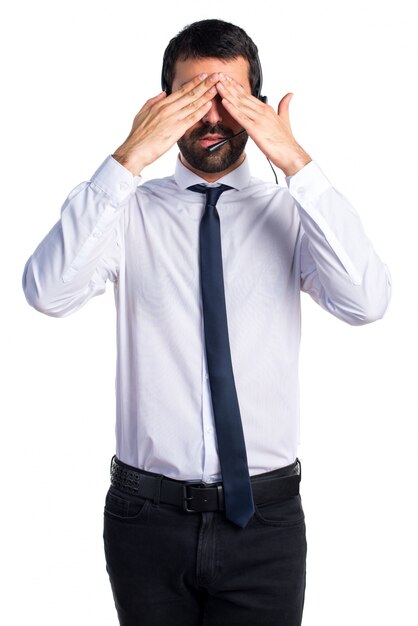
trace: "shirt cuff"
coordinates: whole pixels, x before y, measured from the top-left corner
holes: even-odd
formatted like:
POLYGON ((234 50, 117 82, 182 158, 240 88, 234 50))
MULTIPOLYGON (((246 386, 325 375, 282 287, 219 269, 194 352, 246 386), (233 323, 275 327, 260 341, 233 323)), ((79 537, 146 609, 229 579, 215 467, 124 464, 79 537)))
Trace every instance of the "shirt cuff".
POLYGON ((300 170, 292 176, 285 177, 290 193, 301 206, 306 206, 307 202, 314 202, 328 189, 333 186, 315 161, 311 161, 300 170))
POLYGON ((109 155, 92 176, 90 182, 99 188, 111 198, 113 204, 118 206, 124 203, 135 191, 137 186, 141 184, 142 176, 134 176, 130 171, 109 155))

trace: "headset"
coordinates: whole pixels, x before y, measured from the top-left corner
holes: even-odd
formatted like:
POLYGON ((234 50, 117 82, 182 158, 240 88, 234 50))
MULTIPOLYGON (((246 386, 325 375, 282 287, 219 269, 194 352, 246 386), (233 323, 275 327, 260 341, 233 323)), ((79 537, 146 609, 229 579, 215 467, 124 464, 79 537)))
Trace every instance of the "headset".
MULTIPOLYGON (((261 95, 263 82, 263 76, 261 64, 258 54, 256 56, 256 61, 258 72, 258 79, 253 91, 253 96, 260 100, 261 102, 265 103, 269 102, 267 96, 261 95)), ((208 152, 213 152, 222 147, 222 146, 236 137, 246 132, 245 128, 234 135, 228 138, 218 142, 206 148, 208 152)), ((162 90, 166 92, 167 96, 171 94, 170 86, 168 85, 164 76, 164 60, 161 75, 161 84, 162 90)), ((269 159, 267 158, 268 161, 275 177, 276 184, 278 184, 276 173, 269 159)))

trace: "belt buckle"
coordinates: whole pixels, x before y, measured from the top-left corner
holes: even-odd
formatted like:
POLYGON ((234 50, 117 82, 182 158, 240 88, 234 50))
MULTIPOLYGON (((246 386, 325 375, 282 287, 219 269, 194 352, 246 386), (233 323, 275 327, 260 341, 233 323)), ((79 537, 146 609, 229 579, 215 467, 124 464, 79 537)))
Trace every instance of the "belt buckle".
POLYGON ((217 490, 217 509, 213 510, 223 510, 223 500, 222 483, 216 484, 201 482, 184 482, 183 485, 183 510, 187 513, 198 513, 202 511, 191 508, 188 503, 192 501, 194 497, 190 495, 189 488, 193 487, 197 489, 202 488, 208 488, 217 490))
POLYGON ((206 483, 202 482, 184 482, 183 485, 183 510, 187 513, 195 513, 200 512, 189 507, 188 503, 194 499, 193 496, 189 496, 189 488, 193 487, 196 488, 207 487, 206 483))

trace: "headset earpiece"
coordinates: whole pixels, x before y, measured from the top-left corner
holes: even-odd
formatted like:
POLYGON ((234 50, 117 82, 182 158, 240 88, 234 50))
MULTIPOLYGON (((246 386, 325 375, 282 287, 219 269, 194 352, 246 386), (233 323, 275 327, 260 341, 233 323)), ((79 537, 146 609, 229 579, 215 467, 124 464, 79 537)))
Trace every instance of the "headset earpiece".
POLYGON ((263 76, 261 64, 258 54, 256 60, 257 60, 259 79, 254 91, 254 96, 262 102, 266 104, 268 100, 266 96, 261 95, 262 88, 263 82, 263 76))

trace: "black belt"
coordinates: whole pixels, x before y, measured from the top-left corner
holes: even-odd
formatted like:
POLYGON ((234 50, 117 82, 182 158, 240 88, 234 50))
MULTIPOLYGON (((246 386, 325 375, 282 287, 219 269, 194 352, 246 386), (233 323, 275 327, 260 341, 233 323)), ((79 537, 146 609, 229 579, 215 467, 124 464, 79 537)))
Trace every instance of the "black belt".
MULTIPOLYGON (((223 483, 209 483, 190 481, 179 481, 157 474, 138 469, 122 462, 115 456, 111 460, 110 477, 112 486, 124 492, 144 498, 151 499, 156 503, 161 503, 179 506, 189 513, 224 510, 223 483)), ((293 464, 270 472, 250 477, 255 505, 259 505, 273 503, 299 494, 299 485, 301 478, 301 467, 298 458, 293 464)))

